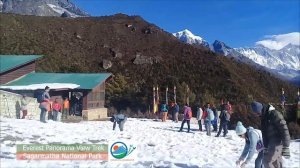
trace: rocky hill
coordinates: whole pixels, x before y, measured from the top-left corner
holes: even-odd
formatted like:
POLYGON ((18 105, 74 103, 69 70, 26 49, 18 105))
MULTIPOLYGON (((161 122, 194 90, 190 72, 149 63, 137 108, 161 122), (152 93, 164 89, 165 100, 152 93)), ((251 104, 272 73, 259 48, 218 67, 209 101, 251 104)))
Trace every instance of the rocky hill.
POLYGON ((296 87, 282 81, 263 71, 258 71, 241 62, 237 62, 230 58, 218 56, 208 49, 192 46, 179 41, 171 34, 137 16, 130 16, 119 14, 111 16, 101 17, 68 18, 50 17, 26 16, 10 14, 0 14, 0 54, 41 54, 45 56, 38 64, 37 71, 54 72, 110 72, 123 77, 126 81, 128 92, 122 93, 125 97, 128 106, 140 105, 146 107, 152 102, 152 85, 159 85, 163 91, 166 86, 180 85, 187 84, 192 92, 196 95, 196 102, 205 101, 204 97, 213 97, 215 101, 222 98, 230 100, 234 103, 246 103, 250 97, 266 102, 273 102, 278 101, 281 88, 284 87, 289 99, 296 97, 296 87))

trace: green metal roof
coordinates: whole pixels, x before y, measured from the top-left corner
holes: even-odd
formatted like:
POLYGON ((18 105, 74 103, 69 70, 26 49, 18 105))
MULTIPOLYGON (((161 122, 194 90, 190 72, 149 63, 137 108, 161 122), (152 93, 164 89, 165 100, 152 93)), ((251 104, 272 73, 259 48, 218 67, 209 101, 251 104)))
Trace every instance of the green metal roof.
POLYGON ((42 57, 41 55, 0 55, 0 71, 1 73, 12 69, 16 67, 20 66, 33 61, 42 57))
POLYGON ((52 83, 59 83, 66 84, 64 83, 71 84, 75 84, 79 85, 78 89, 92 89, 96 87, 98 85, 104 82, 106 82, 104 81, 112 75, 109 73, 30 73, 20 78, 1 86, 23 86, 35 84, 52 83))

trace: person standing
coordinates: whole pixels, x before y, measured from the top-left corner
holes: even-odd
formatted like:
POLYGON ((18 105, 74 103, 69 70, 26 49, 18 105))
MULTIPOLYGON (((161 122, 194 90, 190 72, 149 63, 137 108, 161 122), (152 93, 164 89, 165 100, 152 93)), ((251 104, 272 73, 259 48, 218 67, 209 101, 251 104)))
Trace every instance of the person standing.
POLYGON ((168 111, 168 109, 166 103, 163 103, 161 106, 162 121, 162 122, 166 122, 168 111))
POLYGON ((211 109, 213 112, 214 116, 214 120, 212 121, 213 131, 213 132, 217 132, 218 131, 217 126, 218 128, 218 114, 217 110, 213 104, 211 108, 211 109))
POLYGON ((219 130, 216 136, 217 137, 219 137, 221 133, 221 132, 223 128, 223 137, 225 137, 228 132, 228 123, 230 120, 230 115, 228 111, 227 106, 228 105, 225 104, 221 105, 221 113, 219 119, 220 117, 220 123, 219 130))
POLYGON ((192 117, 192 111, 191 109, 188 105, 187 103, 184 107, 184 118, 182 122, 181 127, 179 131, 180 132, 181 132, 186 121, 188 126, 188 131, 187 131, 189 134, 190 130, 190 120, 192 117))
POLYGON ((27 99, 26 95, 23 95, 21 100, 21 104, 22 118, 20 119, 25 119, 26 116, 28 112, 27 109, 28 111, 28 107, 27 107, 29 103, 28 99, 27 99))
POLYGON ((41 109, 40 117, 40 121, 44 123, 46 123, 45 118, 47 110, 48 111, 50 111, 50 97, 49 93, 50 89, 48 86, 46 86, 43 93, 41 95, 38 101, 40 102, 39 108, 41 109))
POLYGON ((175 112, 176 114, 175 109, 175 103, 173 102, 172 101, 170 109, 172 116, 172 121, 175 122, 175 112))
POLYGON ((254 101, 251 104, 251 108, 252 112, 253 112, 261 117, 261 127, 262 131, 263 143, 265 147, 263 155, 263 164, 265 168, 282 168, 282 155, 287 159, 291 158, 290 157, 290 152, 289 148, 290 142, 290 136, 288 128, 283 116, 280 112, 275 109, 272 105, 268 104, 264 104, 254 101))
POLYGON ((199 127, 199 131, 202 131, 202 121, 203 111, 200 105, 197 109, 197 118, 199 127))
POLYGON ((207 115, 204 121, 205 126, 207 133, 208 136, 211 136, 211 121, 215 120, 214 119, 214 115, 213 112, 210 108, 210 104, 208 102, 206 106, 206 111, 207 115))
POLYGON ((177 124, 179 120, 178 119, 179 111, 180 109, 178 104, 176 102, 175 105, 175 121, 177 124))
POLYGON ((63 106, 62 119, 67 119, 68 113, 69 115, 70 104, 68 98, 67 97, 64 99, 63 106))
POLYGON ((61 105, 58 100, 58 99, 57 97, 52 105, 53 113, 53 119, 54 121, 58 121, 59 120, 60 122, 60 119, 58 119, 58 115, 59 117, 58 113, 61 113, 61 109, 62 109, 61 105))
POLYGON ((242 153, 238 160, 237 159, 236 164, 241 166, 241 168, 244 168, 251 160, 256 150, 258 153, 258 155, 255 161, 255 168, 262 168, 263 152, 264 147, 262 138, 261 133, 259 130, 255 130, 253 127, 249 127, 246 129, 240 121, 237 124, 235 131, 238 136, 245 139, 245 145, 242 153))

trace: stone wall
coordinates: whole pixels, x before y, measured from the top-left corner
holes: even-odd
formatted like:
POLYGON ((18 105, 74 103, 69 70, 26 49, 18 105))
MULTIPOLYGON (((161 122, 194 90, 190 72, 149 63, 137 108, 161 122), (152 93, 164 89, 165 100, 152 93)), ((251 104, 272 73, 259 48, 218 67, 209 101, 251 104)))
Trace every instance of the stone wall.
POLYGON ((108 117, 107 114, 107 108, 98 108, 94 109, 84 110, 82 112, 83 119, 86 120, 95 120, 106 119, 108 117))
MULTIPOLYGON (((0 115, 1 117, 14 118, 18 118, 22 117, 21 106, 21 101, 22 95, 0 90, 0 115)), ((40 112, 39 105, 36 100, 36 98, 28 97, 27 98, 28 102, 29 100, 28 109, 28 113, 26 117, 26 119, 30 119, 39 120, 40 112)))

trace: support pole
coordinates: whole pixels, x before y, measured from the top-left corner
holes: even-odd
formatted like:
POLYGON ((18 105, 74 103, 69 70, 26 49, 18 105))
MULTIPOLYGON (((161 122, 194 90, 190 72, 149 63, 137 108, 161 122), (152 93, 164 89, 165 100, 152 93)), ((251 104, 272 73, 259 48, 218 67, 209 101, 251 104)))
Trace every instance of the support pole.
POLYGON ((166 100, 166 105, 168 105, 168 87, 166 87, 166 98, 165 96, 166 100))
POLYGON ((177 103, 176 100, 176 86, 174 86, 174 99, 175 105, 177 103))
POLYGON ((155 88, 153 85, 153 113, 156 113, 156 101, 155 98, 156 100, 155 96, 156 98, 155 92, 155 88))

